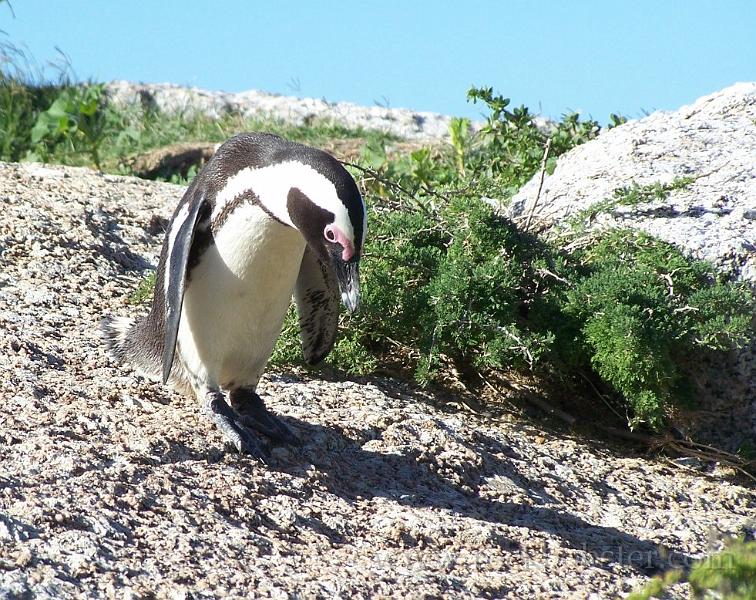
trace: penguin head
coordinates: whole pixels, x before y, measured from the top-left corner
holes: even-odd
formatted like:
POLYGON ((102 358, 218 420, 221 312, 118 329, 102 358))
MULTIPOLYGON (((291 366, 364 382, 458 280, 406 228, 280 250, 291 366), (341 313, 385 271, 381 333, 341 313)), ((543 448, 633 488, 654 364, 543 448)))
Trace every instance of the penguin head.
POLYGON ((359 283, 359 261, 362 255, 366 226, 366 214, 365 207, 354 180, 339 163, 340 172, 330 173, 326 178, 334 186, 323 186, 318 190, 309 190, 298 187, 290 187, 287 199, 287 209, 292 225, 298 229, 313 252, 325 263, 332 267, 337 279, 343 303, 350 312, 355 312, 360 300, 359 283))
POLYGON ((216 197, 212 215, 213 219, 227 211, 227 207, 251 191, 262 207, 280 223, 298 229, 315 255, 326 264, 331 266, 337 278, 343 303, 351 313, 359 305, 359 261, 362 254, 366 228, 366 209, 355 181, 338 160, 324 151, 288 141, 272 134, 238 134, 219 148, 213 161, 217 177, 223 184, 216 197))

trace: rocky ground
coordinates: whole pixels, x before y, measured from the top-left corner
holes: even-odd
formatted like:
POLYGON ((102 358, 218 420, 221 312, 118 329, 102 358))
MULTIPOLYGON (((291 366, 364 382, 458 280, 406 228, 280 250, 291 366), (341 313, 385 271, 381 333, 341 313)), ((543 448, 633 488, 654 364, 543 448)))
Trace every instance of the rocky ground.
MULTIPOLYGON (((268 466, 223 450, 221 437, 193 402, 110 362, 96 331, 103 314, 129 314, 128 297, 158 253, 164 221, 181 195, 182 188, 73 168, 1 164, 0 169, 0 573, 0 598, 165 598, 302 597, 609 598, 624 594, 662 568, 686 563, 717 549, 723 537, 755 531, 756 493, 742 482, 633 454, 630 449, 596 443, 513 417, 476 415, 391 380, 327 381, 303 374, 284 373, 268 376, 261 386, 266 401, 298 432, 304 443, 298 448, 272 448, 268 466)), ((687 597, 685 586, 676 587, 670 597, 687 597)))

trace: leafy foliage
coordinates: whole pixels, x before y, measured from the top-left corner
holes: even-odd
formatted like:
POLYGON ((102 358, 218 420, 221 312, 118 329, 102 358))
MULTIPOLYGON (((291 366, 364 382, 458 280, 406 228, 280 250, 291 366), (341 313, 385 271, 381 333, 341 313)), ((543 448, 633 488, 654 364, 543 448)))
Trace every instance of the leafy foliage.
POLYGON ((525 325, 522 315, 530 305, 541 300, 550 287, 537 284, 542 278, 533 271, 541 264, 551 264, 555 259, 546 249, 496 215, 489 206, 469 198, 459 198, 442 205, 436 213, 417 211, 413 213, 391 212, 375 216, 373 222, 380 220, 365 265, 364 309, 352 320, 352 327, 370 333, 370 338, 361 340, 367 348, 380 348, 383 340, 392 339, 414 349, 412 367, 420 381, 432 380, 438 373, 443 362, 449 360, 459 369, 498 367, 510 363, 529 366, 548 348, 549 336, 525 325))
POLYGON ((65 144, 71 153, 87 153, 96 167, 101 168, 100 147, 107 136, 118 129, 119 119, 112 112, 104 110, 105 98, 103 84, 91 84, 84 86, 74 86, 63 89, 49 108, 40 113, 31 132, 31 143, 39 148, 34 158, 47 158, 46 151, 59 144, 65 144))
POLYGON ((156 271, 149 271, 140 281, 137 287, 129 296, 128 303, 132 305, 138 305, 147 303, 152 297, 156 279, 156 271))
POLYGON ((672 192, 686 188, 695 181, 694 177, 684 176, 686 177, 677 177, 667 183, 655 182, 645 185, 640 185, 634 182, 629 185, 614 189, 612 196, 594 203, 578 212, 575 216, 569 219, 568 223, 573 230, 582 230, 600 213, 609 212, 619 206, 636 206, 640 204, 667 199, 672 192))
MULTIPOLYGON (((657 429, 663 425, 665 412, 674 404, 686 400, 683 364, 692 353, 703 348, 721 350, 747 341, 753 301, 747 288, 717 281, 707 264, 689 260, 668 244, 639 233, 625 230, 614 231, 579 253, 568 254, 526 235, 475 198, 456 198, 431 215, 420 210, 372 212, 372 236, 363 265, 365 286, 363 307, 345 329, 351 354, 332 356, 334 366, 361 374, 366 371, 365 356, 381 357, 378 362, 395 362, 399 347, 402 366, 413 371, 420 382, 436 380, 450 365, 464 375, 478 370, 516 368, 548 372, 555 369, 566 375, 579 371, 603 382, 625 402, 631 426, 645 423, 657 429), (347 363, 343 357, 364 357, 347 363)), ((296 343, 288 346, 295 353, 296 343)))
POLYGON ((43 80, 38 68, 22 49, 7 41, 0 41, 0 159, 16 161, 24 159, 32 148, 31 133, 39 115, 48 108, 60 94, 72 87, 68 80, 67 65, 58 66, 58 83, 38 82, 43 80))
POLYGON ((632 423, 646 422, 658 428, 661 424, 665 407, 683 396, 681 364, 686 356, 697 348, 724 350, 746 342, 750 319, 749 308, 753 303, 746 286, 729 285, 715 279, 712 269, 705 263, 688 259, 671 245, 639 232, 619 230, 610 232, 592 246, 576 255, 581 267, 589 269, 587 275, 577 279, 566 295, 565 314, 580 323, 581 334, 577 339, 595 371, 625 399, 633 410, 632 423))
POLYGON ((620 114, 615 113, 611 113, 609 118, 609 122, 607 125, 607 129, 611 129, 627 122, 628 118, 620 114))
POLYGON ((692 566, 688 575, 680 570, 672 570, 654 578, 641 589, 634 592, 628 596, 628 600, 648 600, 652 598, 662 598, 670 586, 685 581, 689 582, 696 598, 717 598, 723 600, 749 600, 756 597, 756 543, 737 540, 729 543, 725 549, 714 555, 697 562, 692 566))
POLYGON ((746 600, 756 597, 756 541, 734 543, 717 555, 708 558, 696 564, 691 571, 688 579, 697 595, 702 596, 708 592, 717 592, 717 596, 725 600, 746 600))
POLYGON ((50 85, 42 86, 31 86, 3 72, 0 72, 0 159, 15 161, 23 159, 32 147, 31 132, 38 116, 54 99, 60 90, 59 86, 50 85))

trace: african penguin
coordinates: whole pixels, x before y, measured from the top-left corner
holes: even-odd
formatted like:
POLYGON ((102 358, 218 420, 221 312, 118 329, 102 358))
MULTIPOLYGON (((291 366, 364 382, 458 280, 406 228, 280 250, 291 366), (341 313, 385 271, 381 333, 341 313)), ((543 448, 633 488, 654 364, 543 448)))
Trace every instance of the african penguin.
POLYGON ((278 442, 297 444, 297 438, 283 422, 268 412, 255 390, 278 337, 292 294, 298 309, 303 353, 307 363, 316 364, 328 354, 335 340, 340 300, 351 313, 359 304, 359 266, 366 230, 366 210, 355 181, 337 160, 325 152, 269 134, 251 133, 236 135, 221 146, 189 186, 174 213, 164 239, 150 313, 138 319, 106 318, 101 325, 113 355, 184 393, 194 393, 225 438, 239 450, 264 460, 260 444, 250 428, 278 442))

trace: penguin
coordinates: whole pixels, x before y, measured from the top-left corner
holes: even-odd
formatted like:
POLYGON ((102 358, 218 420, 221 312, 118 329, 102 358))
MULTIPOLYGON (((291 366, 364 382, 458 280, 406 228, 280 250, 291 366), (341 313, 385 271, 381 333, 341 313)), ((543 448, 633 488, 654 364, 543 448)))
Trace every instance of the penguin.
POLYGON ((239 451, 265 461, 259 433, 278 443, 297 445, 300 440, 282 420, 269 412, 255 390, 274 347, 293 295, 298 312, 302 350, 306 363, 317 364, 328 355, 335 341, 340 303, 353 313, 360 303, 359 268, 367 226, 366 208, 356 183, 339 161, 324 151, 263 133, 244 133, 232 137, 222 145, 192 181, 175 210, 164 237, 150 311, 140 318, 113 317, 102 320, 101 327, 112 356, 182 393, 195 396, 224 439, 239 451))

